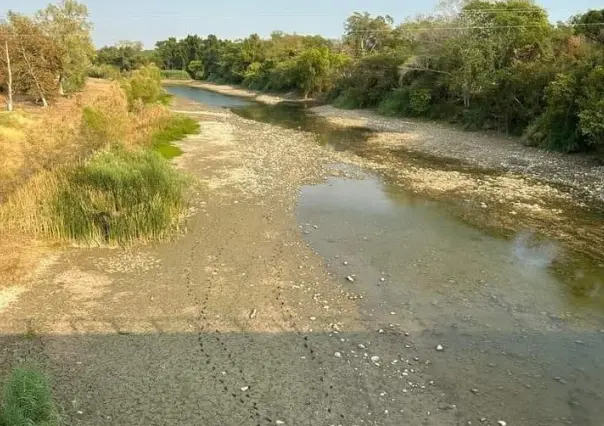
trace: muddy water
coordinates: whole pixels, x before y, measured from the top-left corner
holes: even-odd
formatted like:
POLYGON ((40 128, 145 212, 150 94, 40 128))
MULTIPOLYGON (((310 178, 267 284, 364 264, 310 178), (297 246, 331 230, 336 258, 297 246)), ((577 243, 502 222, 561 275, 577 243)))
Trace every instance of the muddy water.
MULTIPOLYGON (((491 425, 493 418, 504 416, 508 424, 536 425, 543 424, 604 425, 604 267, 598 262, 564 250, 556 242, 535 239, 530 230, 508 238, 490 234, 469 225, 450 213, 447 205, 413 195, 385 182, 383 177, 355 169, 350 171, 355 179, 333 178, 324 184, 302 188, 297 215, 307 242, 326 259, 327 267, 353 291, 363 295, 362 308, 369 327, 401 327, 410 332, 421 358, 434 360, 436 344, 446 348, 433 363, 431 375, 459 409, 460 424, 487 416, 491 425)), ((334 149, 354 149, 363 144, 367 134, 364 129, 344 130, 335 128, 297 108, 278 106, 228 104, 236 99, 196 89, 178 87, 178 94, 207 104, 232 107, 233 111, 248 118, 315 132, 318 142, 334 149)))

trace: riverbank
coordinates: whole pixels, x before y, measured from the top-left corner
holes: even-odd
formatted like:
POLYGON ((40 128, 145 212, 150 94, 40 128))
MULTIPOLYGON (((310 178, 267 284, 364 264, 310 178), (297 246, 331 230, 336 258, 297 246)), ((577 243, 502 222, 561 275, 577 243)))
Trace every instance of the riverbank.
MULTIPOLYGON (((586 200, 604 204, 604 164, 596 157, 583 154, 571 155, 547 151, 537 148, 524 146, 519 139, 491 133, 465 131, 445 123, 414 119, 396 118, 382 116, 371 110, 348 110, 336 108, 330 105, 312 107, 311 111, 335 125, 347 128, 365 128, 375 132, 369 140, 375 148, 381 147, 387 152, 402 150, 423 154, 444 160, 454 160, 470 166, 522 175, 548 183, 565 186, 580 205, 586 200)), ((195 81, 176 83, 170 81, 165 84, 179 84, 227 95, 240 97, 271 105, 294 102, 305 102, 300 97, 293 94, 283 95, 270 95, 240 87, 195 81)))
POLYGON ((582 154, 571 155, 547 151, 522 145, 520 139, 481 132, 467 132, 444 123, 422 120, 384 117, 371 110, 345 110, 326 105, 312 108, 312 112, 336 125, 350 128, 361 127, 370 129, 376 132, 370 139, 371 143, 389 150, 399 149, 421 153, 440 158, 457 160, 473 166, 524 175, 551 183, 566 185, 578 198, 586 197, 595 201, 604 201, 604 165, 595 157, 582 154))

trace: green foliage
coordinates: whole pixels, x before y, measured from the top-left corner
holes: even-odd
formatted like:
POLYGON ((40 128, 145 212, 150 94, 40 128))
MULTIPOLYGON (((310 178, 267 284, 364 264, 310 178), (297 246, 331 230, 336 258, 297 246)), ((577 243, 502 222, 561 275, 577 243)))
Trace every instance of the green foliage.
POLYGON ((82 127, 85 138, 89 141, 91 141, 91 147, 98 148, 109 141, 109 143, 116 142, 111 140, 112 136, 111 132, 112 124, 108 116, 98 109, 91 107, 85 107, 82 114, 83 123, 82 127))
POLYGON ((403 60, 398 55, 386 53, 382 53, 364 57, 352 65, 346 76, 341 78, 337 83, 336 95, 336 105, 343 105, 361 108, 372 107, 377 106, 382 100, 388 96, 392 89, 398 86, 399 76, 399 66, 403 60))
POLYGON ((163 90, 161 86, 161 71, 153 65, 141 67, 137 70, 132 72, 130 76, 122 79, 120 83, 122 88, 126 94, 129 106, 132 110, 137 104, 149 104, 157 102, 162 98, 163 90))
POLYGON ((577 101, 581 109, 578 115, 579 117, 581 132, 586 136, 588 145, 595 145, 604 146, 604 66, 598 66, 589 73, 582 86, 583 96, 577 101))
POLYGON ((192 78, 195 79, 203 79, 204 72, 204 68, 203 64, 201 60, 194 60, 188 63, 187 70, 192 78))
POLYGON ((158 130, 152 134, 152 148, 159 153, 165 158, 169 159, 179 155, 183 152, 177 147, 171 144, 171 142, 183 139, 186 135, 198 133, 200 127, 198 121, 184 115, 172 115, 160 125, 158 130))
POLYGON ((36 17, 39 24, 46 34, 54 40, 61 52, 61 71, 59 77, 60 88, 67 92, 72 92, 78 90, 84 86, 86 75, 94 53, 94 48, 91 37, 92 24, 90 23, 88 10, 85 5, 74 0, 66 0, 57 4, 51 4, 45 9, 38 12, 36 17))
POLYGON ((397 116, 405 116, 414 117, 426 115, 430 109, 432 96, 430 90, 425 88, 410 88, 407 87, 394 90, 382 100, 378 107, 378 111, 384 115, 397 116))
POLYGON ((92 65, 88 70, 88 76, 94 78, 98 78, 110 80, 116 80, 121 77, 121 73, 119 68, 112 65, 106 64, 100 65, 92 65))
POLYGON ((94 59, 95 65, 109 65, 117 68, 122 72, 132 71, 151 64, 153 61, 154 52, 144 51, 142 43, 130 41, 122 41, 113 46, 106 46, 98 50, 94 59))
POLYGON ((591 10, 584 14, 573 17, 571 22, 576 25, 576 29, 577 33, 583 35, 593 41, 604 45, 604 9, 599 10, 591 10))
POLYGON ((275 31, 270 38, 262 39, 255 34, 238 41, 222 40, 213 35, 203 39, 193 35, 181 40, 173 38, 158 42, 156 52, 163 69, 187 70, 193 77, 221 83, 241 84, 252 89, 284 92, 296 91, 303 95, 320 95, 341 108, 376 108, 383 114, 445 119, 473 130, 491 129, 525 137, 530 144, 565 151, 579 151, 591 149, 604 143, 602 70, 604 58, 604 10, 595 10, 573 17, 570 23, 577 25, 551 24, 546 11, 531 0, 464 0, 455 14, 418 17, 395 26, 391 16, 373 16, 367 13, 354 13, 345 21, 345 32, 342 42, 327 40, 318 36, 302 36, 275 31))
POLYGON ((60 422, 57 408, 53 400, 52 393, 48 380, 44 374, 34 369, 16 368, 12 373, 5 385, 0 407, 0 426, 58 426, 60 422))
POLYGON ((543 113, 527 130, 526 138, 531 144, 566 152, 573 152, 584 148, 585 140, 579 129, 579 109, 576 100, 580 93, 579 82, 574 74, 559 74, 554 81, 550 83, 546 91, 546 98, 547 104, 543 113))
POLYGON ((58 235, 65 239, 87 243, 111 243, 126 244, 135 240, 161 239, 177 227, 178 219, 184 208, 184 192, 186 180, 162 158, 157 153, 150 151, 129 152, 119 147, 115 147, 110 150, 97 153, 87 164, 65 172, 56 196, 52 203, 52 217, 55 222, 53 227, 58 235))
POLYGON ((162 79, 173 80, 190 80, 191 76, 186 71, 180 70, 161 70, 161 77, 162 79))

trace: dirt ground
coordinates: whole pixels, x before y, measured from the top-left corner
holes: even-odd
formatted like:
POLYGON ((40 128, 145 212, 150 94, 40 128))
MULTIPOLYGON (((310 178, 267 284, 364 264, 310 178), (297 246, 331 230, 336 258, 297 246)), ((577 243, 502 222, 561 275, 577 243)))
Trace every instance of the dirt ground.
MULTIPOLYGON (((360 296, 348 290, 345 277, 331 276, 324 267, 324 261, 304 243, 293 213, 300 185, 321 181, 330 172, 324 166, 338 157, 316 144, 309 134, 245 120, 222 110, 213 110, 180 103, 174 108, 191 113, 202 121, 201 133, 179 143, 185 154, 175 162, 197 179, 185 233, 166 243, 128 249, 67 249, 48 253, 24 284, 0 288, 0 374, 25 361, 40 364, 50 375, 67 425, 361 425, 454 425, 463 417, 457 410, 453 396, 430 378, 431 363, 422 353, 438 354, 433 347, 421 347, 401 324, 404 318, 388 318, 396 324, 360 317, 360 296)), ((481 415, 493 425, 505 407, 485 407, 481 415)))

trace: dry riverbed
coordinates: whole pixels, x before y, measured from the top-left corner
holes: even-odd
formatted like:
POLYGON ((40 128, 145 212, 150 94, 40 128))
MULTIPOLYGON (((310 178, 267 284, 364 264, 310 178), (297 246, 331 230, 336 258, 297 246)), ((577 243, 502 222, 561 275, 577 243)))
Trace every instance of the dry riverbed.
MULTIPOLYGON (((201 132, 179 144, 185 153, 175 162, 197 179, 186 234, 159 245, 126 249, 70 249, 47 255, 28 282, 0 290, 0 367, 2 374, 22 362, 39 363, 50 373, 68 425, 181 425, 358 424, 453 424, 456 415, 447 396, 429 376, 430 361, 417 353, 411 335, 405 333, 394 316, 392 324, 365 323, 357 313, 360 295, 348 290, 344 277, 334 277, 324 269, 324 260, 314 253, 303 240, 293 213, 300 185, 320 182, 332 172, 323 166, 338 159, 314 143, 310 134, 245 120, 225 111, 195 107, 190 112, 202 121, 201 132)), ((187 105, 179 104, 175 108, 187 111, 187 105)), ((435 348, 424 348, 436 357, 435 348)))
MULTIPOLYGON (((201 133, 178 143, 185 153, 174 164, 189 172, 196 182, 185 232, 166 243, 126 249, 73 249, 48 253, 25 284, 0 288, 0 373, 24 361, 39 363, 53 376, 55 389, 69 425, 303 425, 493 425, 580 424, 601 414, 602 398, 592 392, 600 383, 586 385, 593 367, 580 373, 563 358, 533 371, 529 359, 560 338, 566 352, 583 359, 600 336, 586 333, 578 344, 563 319, 537 315, 551 333, 524 329, 536 322, 533 313, 495 298, 476 310, 490 314, 495 328, 471 318, 444 324, 422 314, 423 302, 396 293, 407 288, 389 280, 398 266, 421 277, 430 266, 419 261, 401 262, 384 247, 377 247, 393 262, 391 270, 377 270, 371 238, 351 231, 350 258, 319 256, 306 241, 325 240, 330 247, 346 247, 346 241, 330 241, 332 229, 317 222, 297 223, 295 213, 300 190, 334 177, 367 178, 357 167, 332 167, 344 164, 377 171, 395 184, 430 197, 450 200, 455 213, 482 225, 515 229, 534 224, 565 231, 563 218, 577 208, 574 195, 562 187, 508 172, 477 173, 471 166, 455 163, 443 163, 385 146, 379 133, 356 150, 340 151, 320 146, 312 133, 246 120, 228 111, 178 99, 173 108, 201 120, 201 133), (526 340, 539 343, 535 349, 526 340)), ((591 231, 592 221, 583 226, 575 224, 569 235, 591 231)), ((456 280, 443 278, 434 287, 458 286, 456 280)))

